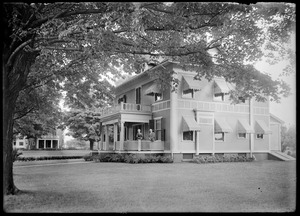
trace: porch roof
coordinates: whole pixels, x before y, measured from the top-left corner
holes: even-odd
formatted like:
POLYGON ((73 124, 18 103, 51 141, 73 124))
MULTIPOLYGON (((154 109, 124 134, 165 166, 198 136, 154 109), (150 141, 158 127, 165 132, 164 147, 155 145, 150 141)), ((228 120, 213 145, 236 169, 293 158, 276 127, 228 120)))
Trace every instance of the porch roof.
POLYGON ((253 129, 249 124, 246 119, 239 119, 238 122, 238 133, 254 133, 254 130, 253 129))
POLYGON ((255 129, 256 133, 267 134, 271 134, 272 132, 269 128, 264 121, 260 120, 256 120, 255 129))
POLYGON ((220 118, 219 119, 215 119, 215 132, 218 132, 216 133, 221 132, 228 133, 233 131, 231 127, 229 125, 225 120, 226 119, 220 118))
POLYGON ((185 91, 191 89, 197 90, 201 90, 200 83, 200 81, 199 80, 195 80, 194 77, 187 76, 183 76, 183 91, 185 91))
POLYGON ((198 124, 197 123, 193 117, 189 116, 183 116, 183 121, 182 126, 183 132, 188 131, 200 131, 200 125, 198 124))

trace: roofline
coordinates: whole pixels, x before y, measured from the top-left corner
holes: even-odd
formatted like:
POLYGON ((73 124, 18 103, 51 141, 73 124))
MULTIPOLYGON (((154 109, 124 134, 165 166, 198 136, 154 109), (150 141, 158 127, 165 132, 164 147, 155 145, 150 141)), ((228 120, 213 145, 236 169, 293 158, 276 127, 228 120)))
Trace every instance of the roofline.
POLYGON ((276 120, 282 124, 286 123, 285 122, 276 116, 274 114, 270 113, 270 117, 274 118, 276 120))
POLYGON ((148 71, 150 71, 155 69, 167 63, 176 63, 168 60, 165 60, 163 61, 157 65, 151 68, 150 68, 147 70, 134 76, 127 80, 116 86, 116 88, 118 88, 125 84, 134 80, 145 74, 148 71))

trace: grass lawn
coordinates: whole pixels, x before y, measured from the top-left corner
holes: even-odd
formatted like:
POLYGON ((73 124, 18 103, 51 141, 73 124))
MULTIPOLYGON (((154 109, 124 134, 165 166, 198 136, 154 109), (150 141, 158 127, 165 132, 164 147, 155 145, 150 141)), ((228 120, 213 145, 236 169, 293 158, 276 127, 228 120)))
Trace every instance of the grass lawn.
POLYGON ((160 164, 97 163, 93 162, 59 164, 48 166, 30 166, 22 167, 14 164, 14 173, 15 183, 23 192, 17 195, 4 197, 4 209, 8 212, 290 212, 295 210, 296 202, 296 162, 266 161, 206 164, 182 163, 160 164))

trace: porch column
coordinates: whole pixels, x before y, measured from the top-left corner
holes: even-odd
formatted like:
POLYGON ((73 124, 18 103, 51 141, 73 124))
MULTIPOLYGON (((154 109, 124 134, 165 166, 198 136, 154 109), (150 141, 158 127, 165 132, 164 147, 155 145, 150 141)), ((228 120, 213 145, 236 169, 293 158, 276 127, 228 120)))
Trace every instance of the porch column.
POLYGON ((116 150, 117 134, 117 132, 118 128, 117 123, 114 123, 114 135, 113 146, 113 150, 116 150))
POLYGON ((169 94, 171 94, 170 97, 170 148, 172 156, 173 158, 173 154, 174 152, 177 153, 178 151, 178 132, 179 134, 178 127, 178 121, 177 102, 177 93, 174 91, 169 94))
POLYGON ((196 131, 196 155, 199 155, 200 143, 200 131, 196 131))
POLYGON ((44 138, 44 150, 46 147, 46 140, 44 138))
POLYGON ((125 132, 124 123, 125 122, 121 121, 120 134, 120 150, 119 148, 120 151, 123 150, 124 140, 124 136, 125 138, 124 134, 125 132))
POLYGON ((53 147, 53 140, 51 138, 51 150, 53 147))
POLYGON ((101 128, 101 137, 99 149, 102 150, 103 150, 103 146, 104 136, 104 130, 102 125, 101 128))
POLYGON ((108 129, 108 125, 105 125, 105 149, 103 150, 109 150, 109 144, 108 129))

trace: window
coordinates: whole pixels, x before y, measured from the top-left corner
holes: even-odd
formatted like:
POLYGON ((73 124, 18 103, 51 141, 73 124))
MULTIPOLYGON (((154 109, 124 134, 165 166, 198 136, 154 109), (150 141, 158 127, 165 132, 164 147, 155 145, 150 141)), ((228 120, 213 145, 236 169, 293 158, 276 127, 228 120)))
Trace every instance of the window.
POLYGON ((182 98, 193 98, 194 96, 194 90, 193 89, 190 89, 183 91, 182 96, 182 98))
POLYGON ((263 134, 256 134, 256 138, 259 139, 263 139, 263 134))
POLYGON ((163 100, 162 99, 162 94, 160 93, 155 93, 155 101, 163 100))
POLYGON ((218 141, 224 141, 225 136, 224 132, 216 132, 215 135, 215 140, 218 141))
POLYGON ((122 95, 124 96, 118 99, 118 104, 120 104, 122 102, 126 103, 127 99, 126 95, 122 95))
POLYGON ((44 140, 39 140, 39 148, 44 148, 44 140))
POLYGON ((187 131, 183 132, 183 140, 188 140, 193 141, 193 131, 187 131))
POLYGON ((245 103, 246 99, 243 97, 238 97, 239 101, 239 103, 245 103))
POLYGON ((161 132, 162 134, 161 119, 156 119, 155 122, 155 135, 157 140, 161 140, 162 135, 161 132))
POLYGON ((23 142, 19 142, 19 146, 23 146, 25 144, 23 142))
POLYGON ((246 139, 246 133, 238 133, 238 138, 242 138, 246 139))
POLYGON ((137 88, 136 89, 136 104, 141 104, 141 87, 137 88))
POLYGON ((46 140, 46 148, 51 148, 51 140, 46 140))
POLYGON ((224 101, 225 95, 225 93, 218 93, 214 94, 214 101, 224 101))
POLYGON ((13 142, 13 145, 16 146, 16 142, 13 142))

